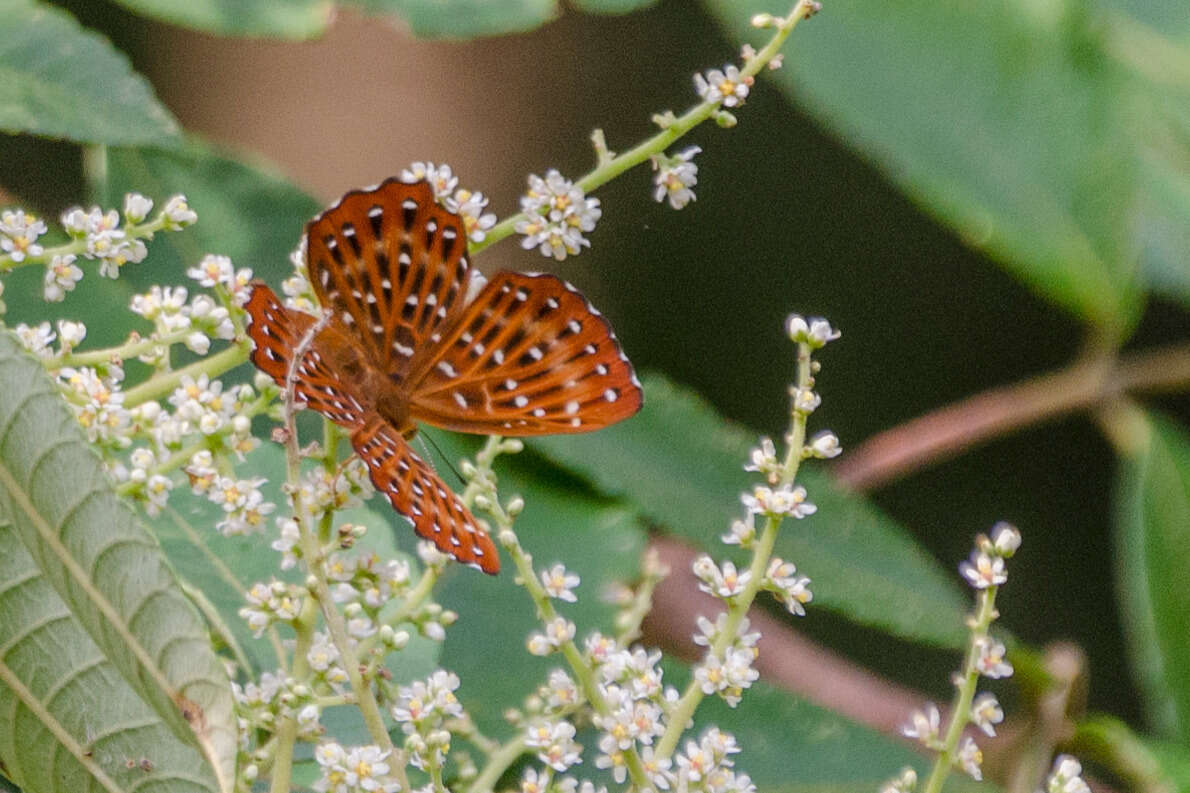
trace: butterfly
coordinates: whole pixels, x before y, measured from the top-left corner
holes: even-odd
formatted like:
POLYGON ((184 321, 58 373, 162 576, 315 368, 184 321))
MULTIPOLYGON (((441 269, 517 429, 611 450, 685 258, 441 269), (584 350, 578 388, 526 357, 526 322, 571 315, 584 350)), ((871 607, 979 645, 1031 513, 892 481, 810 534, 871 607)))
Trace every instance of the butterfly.
POLYGON ((352 447, 367 466, 373 484, 420 535, 457 560, 494 575, 499 570, 499 556, 489 534, 445 482, 409 445, 419 422, 466 433, 530 436, 594 431, 634 415, 642 405, 642 389, 607 320, 571 285, 552 275, 502 271, 487 282, 466 256, 467 236, 462 218, 439 205, 428 182, 408 183, 393 178, 374 188, 350 192, 307 225, 304 237, 308 277, 324 313, 323 319, 285 306, 269 286, 254 281, 247 303, 253 363, 285 389, 292 364, 295 403, 312 408, 349 430, 352 447))

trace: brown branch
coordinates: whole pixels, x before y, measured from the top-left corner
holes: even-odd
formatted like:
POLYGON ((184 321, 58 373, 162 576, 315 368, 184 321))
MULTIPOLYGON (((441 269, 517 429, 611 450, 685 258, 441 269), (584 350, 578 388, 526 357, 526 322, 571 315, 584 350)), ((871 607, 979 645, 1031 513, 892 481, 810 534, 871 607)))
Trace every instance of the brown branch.
POLYGON ((877 434, 840 459, 833 472, 839 482, 855 490, 871 490, 887 484, 922 467, 948 459, 980 443, 1042 421, 1101 405, 1127 393, 1165 393, 1190 389, 1190 344, 1182 344, 1115 359, 1107 358, 1083 359, 1066 369, 981 393, 877 434))

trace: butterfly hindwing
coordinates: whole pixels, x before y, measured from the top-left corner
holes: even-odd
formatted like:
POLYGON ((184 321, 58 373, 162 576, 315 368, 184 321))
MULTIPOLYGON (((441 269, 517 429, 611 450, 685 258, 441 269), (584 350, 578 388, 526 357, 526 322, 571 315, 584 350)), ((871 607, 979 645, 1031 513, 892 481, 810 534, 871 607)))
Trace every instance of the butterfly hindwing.
POLYGON ((637 413, 643 400, 640 385, 609 324, 574 287, 553 276, 501 272, 492 279, 444 334, 440 343, 410 373, 410 413, 418 420, 456 431, 522 436, 593 431, 637 413))
POLYGON ((490 536, 461 501, 429 465, 416 454, 402 435, 378 415, 373 415, 351 436, 353 447, 367 465, 373 484, 390 502, 395 510, 410 519, 418 535, 433 542, 439 550, 462 562, 474 565, 492 575, 499 571, 499 557, 490 536))
MULTIPOLYGON (((252 361, 259 369, 272 377, 281 388, 285 389, 293 355, 317 319, 307 314, 284 307, 274 292, 265 284, 255 283, 245 307, 251 319, 247 332, 254 343, 252 361)), ((325 328, 312 340, 295 372, 294 385, 294 401, 305 404, 344 426, 353 427, 361 422, 367 409, 367 399, 356 391, 354 385, 341 379, 323 352, 321 342, 335 330, 325 328)))
POLYGON ((466 235, 461 218, 437 205, 429 183, 406 184, 392 178, 373 190, 348 192, 339 202, 308 223, 306 234, 306 258, 310 282, 322 306, 331 310, 336 320, 357 333, 372 362, 390 373, 398 384, 403 379, 416 352, 437 341, 437 334, 453 311, 461 310, 470 271, 466 254, 466 235))

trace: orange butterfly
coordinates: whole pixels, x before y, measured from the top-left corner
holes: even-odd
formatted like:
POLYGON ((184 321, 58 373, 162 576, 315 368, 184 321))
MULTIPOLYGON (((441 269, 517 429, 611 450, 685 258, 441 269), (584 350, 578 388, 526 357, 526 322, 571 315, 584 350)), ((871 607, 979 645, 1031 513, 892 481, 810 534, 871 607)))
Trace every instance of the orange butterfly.
MULTIPOLYGON (((634 415, 642 405, 641 386, 607 322, 574 287, 552 275, 501 272, 485 284, 467 259, 463 219, 439 206, 427 181, 408 184, 392 179, 369 191, 351 191, 306 227, 307 268, 313 289, 328 317, 296 367, 294 398, 350 430, 352 446, 367 465, 374 485, 423 537, 454 558, 495 575, 500 561, 490 536, 435 471, 408 445, 418 422, 469 433, 526 436, 593 431, 634 415)), ((247 303, 254 364, 284 388, 294 353, 318 318, 284 307, 270 287, 256 282, 247 303)))

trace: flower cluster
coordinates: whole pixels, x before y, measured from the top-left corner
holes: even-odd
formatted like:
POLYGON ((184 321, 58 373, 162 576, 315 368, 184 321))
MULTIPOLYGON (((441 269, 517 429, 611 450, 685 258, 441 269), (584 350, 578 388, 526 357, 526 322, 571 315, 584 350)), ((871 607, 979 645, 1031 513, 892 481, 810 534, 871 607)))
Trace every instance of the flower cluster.
POLYGON ((232 688, 238 719, 238 725, 242 744, 252 732, 259 729, 273 729, 280 718, 293 718, 297 724, 299 736, 307 740, 314 740, 324 731, 320 721, 321 711, 310 688, 279 670, 275 673, 267 672, 262 674, 259 683, 250 681, 242 686, 233 681, 232 688))
MULTIPOLYGON (((998 523, 993 529, 991 538, 980 534, 969 560, 960 565, 961 574, 979 594, 979 612, 971 621, 972 634, 968 668, 954 678, 957 687, 956 704, 952 717, 973 725, 990 738, 996 735, 995 727, 1004 719, 1004 713, 995 696, 989 692, 975 693, 976 684, 980 676, 995 679, 1010 676, 1014 671, 1005 658, 1005 646, 987 634, 987 628, 995 618, 994 597, 999 586, 1008 580, 1004 561, 1012 556, 1020 545, 1021 537, 1016 528, 1006 523, 998 523)), ((976 780, 982 779, 982 751, 970 734, 960 737, 956 746, 947 747, 939 709, 931 702, 911 715, 911 722, 902 729, 903 734, 918 741, 924 746, 943 755, 949 750, 956 766, 976 780)))
MULTIPOLYGON (((210 350, 211 339, 232 340, 235 335, 235 327, 226 308, 217 304, 208 294, 198 293, 187 304, 188 290, 184 287, 164 287, 153 285, 148 293, 134 296, 131 302, 131 311, 154 323, 155 329, 152 339, 181 338, 188 349, 203 356, 210 350)), ((149 349, 139 356, 142 361, 160 368, 169 364, 168 345, 162 344, 149 349)))
POLYGON ((751 686, 758 678, 758 672, 751 666, 758 655, 757 643, 760 637, 759 632, 748 632, 749 620, 744 616, 733 632, 729 630, 726 613, 720 613, 714 623, 701 614, 697 621, 700 632, 693 637, 695 643, 708 648, 708 653, 695 668, 694 675, 705 695, 718 694, 730 707, 735 707, 740 701, 743 691, 751 686), (715 652, 714 647, 725 641, 724 650, 720 653, 715 652))
POLYGON ((432 186, 436 200, 449 211, 459 215, 463 219, 464 227, 469 240, 475 243, 481 242, 485 239, 486 233, 496 222, 496 215, 484 212, 489 202, 483 193, 458 187, 458 178, 454 175, 450 166, 445 164, 436 165, 432 162, 413 162, 409 168, 402 171, 401 179, 407 182, 425 180, 432 186))
POLYGON ((529 176, 529 189, 520 201, 522 213, 528 217, 515 225, 516 233, 524 235, 521 244, 524 249, 537 248, 542 255, 561 261, 568 255, 577 255, 589 242, 583 234, 593 230, 602 213, 598 199, 586 197, 582 189, 564 177, 556 169, 550 169, 544 178, 534 175, 529 176))
POLYGON ((237 306, 241 306, 247 301, 248 287, 252 278, 252 271, 246 267, 237 270, 229 257, 217 255, 207 255, 195 266, 187 269, 187 276, 195 280, 203 287, 225 290, 231 294, 237 306))
POLYGON ((346 748, 335 742, 324 742, 315 749, 314 757, 319 767, 320 777, 311 787, 319 793, 395 793, 402 787, 392 775, 388 760, 391 752, 372 745, 346 748))
POLYGON ((671 157, 663 154, 653 155, 652 164, 655 171, 654 178, 654 200, 658 202, 667 201, 672 209, 679 210, 697 198, 692 188, 697 184, 698 167, 693 161, 693 157, 702 151, 699 146, 692 146, 671 157))
POLYGON ((727 108, 742 105, 754 80, 749 76, 742 76, 738 68, 733 64, 729 64, 720 69, 714 69, 695 75, 694 79, 696 92, 703 101, 720 103, 727 108))
POLYGON ((451 740, 451 733, 446 727, 447 720, 464 718, 464 711, 455 694, 460 682, 454 673, 439 669, 424 681, 416 681, 409 686, 400 687, 397 703, 391 708, 391 714, 406 735, 405 746, 415 767, 423 769, 430 768, 441 768, 449 751, 451 740))

